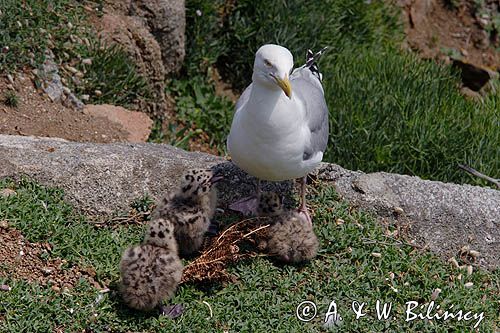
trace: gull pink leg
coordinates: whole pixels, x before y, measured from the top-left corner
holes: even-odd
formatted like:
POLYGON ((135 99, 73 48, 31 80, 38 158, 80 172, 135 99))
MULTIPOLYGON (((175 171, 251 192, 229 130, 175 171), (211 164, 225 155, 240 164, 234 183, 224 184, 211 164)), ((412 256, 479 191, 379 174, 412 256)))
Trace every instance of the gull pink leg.
POLYGON ((300 214, 303 214, 307 221, 311 224, 312 224, 312 220, 309 214, 308 209, 306 203, 306 187, 307 175, 300 179, 301 185, 301 191, 300 189, 301 195, 301 202, 300 206, 298 210, 300 214))

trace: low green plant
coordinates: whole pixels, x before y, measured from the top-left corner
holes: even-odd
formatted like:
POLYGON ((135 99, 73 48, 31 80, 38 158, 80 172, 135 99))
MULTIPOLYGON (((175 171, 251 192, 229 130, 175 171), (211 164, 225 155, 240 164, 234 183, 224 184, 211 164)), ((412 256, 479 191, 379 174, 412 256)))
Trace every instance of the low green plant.
POLYGON ((115 44, 107 45, 100 41, 92 41, 90 45, 81 47, 80 53, 83 57, 91 60, 91 64, 87 65, 81 64, 78 67, 84 71, 85 75, 81 83, 74 86, 75 91, 80 95, 85 94, 89 94, 91 103, 121 105, 126 107, 137 103, 141 100, 146 101, 151 97, 151 91, 147 79, 138 73, 135 63, 125 51, 119 46, 115 44), (99 95, 94 92, 97 90, 101 92, 99 95))
POLYGON ((19 103, 19 98, 16 93, 12 91, 9 91, 4 94, 3 102, 6 106, 13 107, 17 107, 19 103))
POLYGON ((324 85, 329 100, 331 133, 326 159, 352 169, 360 169, 367 172, 381 170, 416 175, 426 178, 457 182, 481 183, 478 179, 473 179, 457 168, 457 164, 467 164, 497 179, 500 175, 500 116, 497 96, 488 97, 485 103, 481 104, 466 100, 458 93, 459 78, 451 68, 440 66, 432 62, 420 60, 411 54, 403 55, 391 52, 382 53, 370 50, 358 50, 358 57, 353 58, 348 53, 325 57, 323 69, 325 77, 324 85))
POLYGON ((0 180, 0 188, 10 188, 16 190, 16 195, 5 197, 0 197, 0 220, 7 220, 12 226, 21 231, 30 242, 47 242, 51 244, 51 257, 58 257, 65 258, 71 264, 79 265, 83 267, 92 266, 96 272, 96 278, 100 281, 107 281, 117 278, 118 274, 116 268, 123 248, 129 244, 139 243, 142 238, 141 227, 125 225, 114 228, 96 228, 82 216, 73 211, 72 207, 64 201, 62 190, 44 187, 24 177, 19 183, 11 180, 0 180))
POLYGON ((405 303, 411 301, 427 304, 433 299, 443 309, 461 310, 485 314, 478 328, 482 332, 495 332, 500 288, 500 270, 488 272, 476 268, 470 276, 428 252, 408 245, 405 240, 387 236, 387 232, 392 232, 399 227, 391 224, 383 226, 371 216, 356 210, 340 198, 329 184, 319 184, 310 191, 309 201, 315 208, 314 229, 321 244, 318 256, 309 263, 299 266, 288 266, 275 263, 271 258, 261 257, 250 258, 231 266, 229 271, 238 279, 235 283, 198 285, 184 284, 180 286, 171 302, 184 304, 186 310, 180 319, 171 320, 154 312, 144 313, 129 309, 122 302, 117 287, 119 257, 126 247, 139 242, 143 234, 143 227, 137 225, 117 228, 106 227, 96 228, 64 202, 61 191, 45 188, 24 178, 20 183, 7 180, 0 181, 0 189, 7 187, 15 190, 18 195, 0 198, 0 220, 7 220, 31 242, 49 242, 52 246, 51 256, 68 260, 68 265, 89 265, 95 268, 99 278, 111 291, 103 294, 83 278, 75 287, 63 292, 57 292, 47 286, 15 279, 9 274, 9 267, 0 267, 0 284, 11 286, 10 292, 2 291, 0 306, 0 332, 94 331, 203 332, 263 332, 272 327, 273 332, 307 332, 330 331, 322 326, 331 301, 336 301, 342 320, 341 326, 331 329, 349 332, 459 332, 472 331, 477 320, 421 320, 405 321, 405 303), (296 310, 298 305, 306 299, 317 304, 317 316, 308 323, 297 319, 296 310), (375 313, 376 300, 392 303, 391 319, 377 320, 375 313), (357 319, 351 309, 353 301, 366 302, 367 316, 357 319), (438 287, 442 292, 437 296, 431 296, 438 287), (472 287, 467 288, 465 284, 472 282, 472 287))
POLYGON ((184 126, 178 120, 170 122, 166 125, 166 130, 161 120, 156 120, 152 129, 150 137, 148 138, 148 142, 159 143, 166 143, 178 148, 189 150, 190 140, 195 138, 201 134, 202 134, 202 130, 198 129, 193 129, 189 127, 184 126))
POLYGON ((1 0, 0 5, 0 72, 11 71, 27 66, 37 66, 43 62, 45 49, 52 49, 56 55, 62 56, 64 46, 69 44, 71 34, 78 34, 77 29, 85 15, 82 5, 70 0, 41 1, 35 0, 28 0, 20 2, 15 0, 1 0))
POLYGON ((169 85, 169 93, 175 97, 176 101, 176 117, 184 126, 187 132, 183 134, 184 138, 188 138, 198 135, 205 135, 209 138, 207 144, 211 147, 216 147, 220 154, 224 154, 226 137, 231 123, 234 110, 234 105, 229 99, 216 95, 214 86, 209 82, 207 83, 202 76, 196 76, 188 79, 178 80, 173 80, 169 85))

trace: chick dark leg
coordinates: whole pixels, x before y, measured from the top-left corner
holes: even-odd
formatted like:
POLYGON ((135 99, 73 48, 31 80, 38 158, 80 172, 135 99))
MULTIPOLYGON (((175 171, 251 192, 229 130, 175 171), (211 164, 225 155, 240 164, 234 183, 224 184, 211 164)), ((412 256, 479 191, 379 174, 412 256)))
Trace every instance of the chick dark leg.
POLYGON ((170 305, 160 305, 160 314, 167 317, 171 319, 174 319, 182 315, 184 311, 184 306, 181 304, 174 304, 170 305))
POLYGON ((312 220, 309 214, 308 209, 306 203, 306 189, 307 175, 300 179, 301 187, 300 191, 301 195, 301 201, 299 209, 298 208, 299 213, 303 215, 310 224, 312 224, 312 220))
POLYGON ((239 212, 247 216, 252 215, 256 215, 261 191, 260 188, 260 179, 258 179, 256 183, 256 187, 255 194, 248 197, 243 198, 229 205, 229 207, 231 210, 239 212))

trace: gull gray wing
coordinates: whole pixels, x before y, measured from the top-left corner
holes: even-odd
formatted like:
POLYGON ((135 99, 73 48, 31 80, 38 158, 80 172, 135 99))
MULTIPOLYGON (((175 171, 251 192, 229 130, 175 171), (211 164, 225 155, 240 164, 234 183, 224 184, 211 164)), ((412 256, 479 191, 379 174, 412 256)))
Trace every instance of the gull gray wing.
POLYGON ((236 101, 235 110, 237 111, 248 101, 252 88, 252 84, 250 84, 244 91, 241 95, 237 102, 236 101))
POLYGON ((290 78, 293 94, 304 103, 306 111, 306 116, 307 124, 311 132, 311 140, 309 145, 305 148, 303 158, 306 161, 319 151, 323 152, 326 150, 329 134, 328 108, 324 96, 324 92, 319 78, 312 73, 307 67, 300 67, 293 72, 290 78))

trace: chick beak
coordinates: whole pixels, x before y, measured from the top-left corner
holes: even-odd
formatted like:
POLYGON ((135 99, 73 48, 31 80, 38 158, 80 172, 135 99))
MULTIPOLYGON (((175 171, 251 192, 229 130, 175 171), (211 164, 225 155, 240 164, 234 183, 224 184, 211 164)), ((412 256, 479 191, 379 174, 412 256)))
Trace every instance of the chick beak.
POLYGON ((291 99, 292 91, 291 85, 289 80, 288 78, 288 74, 285 74, 285 77, 282 79, 277 76, 274 76, 274 78, 277 84, 283 91, 288 98, 291 99))

